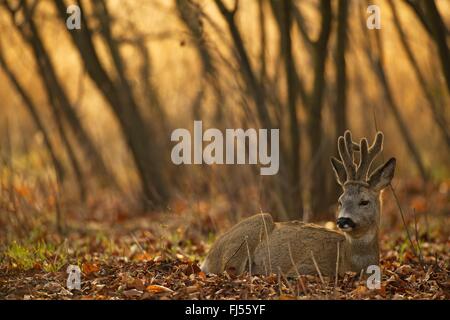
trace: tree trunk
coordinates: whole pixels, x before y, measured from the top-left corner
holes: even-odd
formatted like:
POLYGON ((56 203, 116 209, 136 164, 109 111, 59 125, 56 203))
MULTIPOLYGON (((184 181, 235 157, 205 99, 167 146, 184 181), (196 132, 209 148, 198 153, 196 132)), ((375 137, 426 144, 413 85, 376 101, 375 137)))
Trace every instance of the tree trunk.
MULTIPOLYGON (((47 90, 57 101, 62 113, 70 126, 75 137, 84 152, 85 158, 91 162, 92 167, 92 171, 98 174, 100 178, 109 182, 115 184, 112 174, 108 170, 103 160, 79 119, 58 79, 49 55, 45 48, 32 16, 32 13, 24 1, 21 8, 26 19, 25 25, 16 27, 23 38, 31 47, 41 74, 43 80, 47 90)), ((16 12, 12 11, 7 4, 4 4, 5 7, 11 14, 12 23, 15 25, 14 19, 16 12)))
POLYGON ((14 86, 16 90, 21 97, 28 112, 37 128, 41 133, 43 137, 44 143, 46 147, 53 164, 55 170, 56 178, 61 182, 63 182, 65 178, 65 171, 63 166, 61 162, 57 156, 44 123, 41 118, 34 103, 25 91, 10 68, 8 66, 5 60, 1 48, 0 51, 0 66, 3 70, 8 78, 14 86))
POLYGON ((390 4, 394 19, 394 23, 404 50, 406 54, 410 64, 413 69, 422 91, 425 97, 428 102, 432 115, 435 121, 438 125, 444 140, 450 149, 450 133, 448 125, 445 120, 444 115, 440 114, 440 113, 432 94, 429 89, 425 78, 420 69, 416 59, 415 59, 413 51, 409 45, 404 32, 394 4, 392 0, 390 0, 389 3, 390 4))
POLYGON ((223 111, 221 105, 224 100, 222 89, 220 87, 218 79, 217 70, 210 50, 207 45, 207 40, 204 31, 201 19, 201 9, 199 5, 193 2, 189 2, 184 0, 175 0, 176 6, 180 19, 189 31, 193 39, 195 48, 199 57, 201 64, 204 83, 211 85, 215 98, 219 102, 216 104, 215 119, 219 126, 223 118, 223 111))
POLYGON ((449 49, 447 44, 446 31, 446 27, 444 22, 437 8, 434 0, 422 0, 423 5, 425 14, 434 40, 438 48, 438 51, 443 71, 447 86, 448 91, 450 94, 450 54, 449 49))
MULTIPOLYGON (((110 105, 115 116, 120 125, 128 146, 131 152, 138 171, 146 207, 164 205, 168 199, 169 192, 164 175, 161 169, 161 163, 162 159, 157 155, 158 148, 153 137, 154 131, 149 124, 144 122, 130 89, 123 71, 122 61, 115 45, 111 43, 111 39, 107 40, 108 46, 113 58, 116 69, 123 74, 119 75, 122 86, 118 88, 113 80, 109 78, 108 74, 101 64, 100 59, 92 41, 92 33, 85 20, 86 14, 82 20, 82 29, 69 31, 72 40, 79 53, 88 74, 110 105)), ((55 0, 59 15, 63 23, 65 22, 65 5, 63 0, 55 0)), ((83 5, 78 0, 78 4, 84 13, 83 5)))
POLYGON ((280 53, 283 59, 285 80, 287 92, 287 99, 286 104, 289 116, 289 137, 290 145, 288 149, 290 150, 288 165, 289 165, 289 171, 287 189, 283 196, 288 214, 291 219, 303 219, 303 209, 302 196, 300 188, 301 173, 300 172, 300 144, 301 142, 297 111, 297 76, 292 50, 292 41, 291 37, 292 19, 291 15, 292 9, 292 4, 287 0, 282 1, 271 1, 272 10, 279 30, 279 35, 281 52, 280 53))
POLYGON ((235 21, 235 15, 237 10, 237 6, 231 10, 227 9, 222 0, 214 0, 218 8, 226 22, 232 38, 237 53, 241 71, 247 88, 248 93, 252 96, 259 116, 262 127, 268 129, 272 128, 272 123, 263 94, 261 86, 255 75, 255 73, 251 65, 250 59, 246 50, 239 30, 235 21))
POLYGON ((300 172, 300 142, 301 140, 297 112, 297 95, 295 70, 295 66, 292 51, 291 29, 292 23, 291 12, 292 10, 290 0, 283 0, 282 7, 283 19, 284 17, 283 29, 284 37, 282 37, 284 52, 284 57, 285 73, 287 88, 287 104, 289 112, 291 151, 292 155, 291 156, 291 180, 290 187, 292 188, 291 192, 292 211, 291 215, 295 218, 303 218, 303 209, 302 196, 299 188, 301 179, 300 172))
MULTIPOLYGON (((345 56, 347 45, 347 29, 348 7, 348 0, 339 0, 338 5, 336 52, 335 58, 336 78, 336 98, 334 111, 335 121, 335 141, 337 141, 338 137, 343 134, 347 127, 347 82, 346 61, 345 56)), ((337 143, 335 149, 337 152, 337 143)))
POLYGON ((76 156, 71 143, 67 134, 62 120, 63 120, 57 100, 53 95, 51 91, 47 90, 48 97, 49 101, 52 111, 54 120, 56 124, 57 129, 61 138, 63 145, 66 150, 68 158, 74 173, 77 184, 79 195, 82 202, 85 203, 87 196, 87 187, 85 178, 78 160, 76 156))
MULTIPOLYGON (((339 0, 338 4, 337 25, 336 39, 335 60, 335 66, 336 98, 334 108, 334 112, 335 132, 333 142, 333 146, 334 154, 338 154, 337 143, 339 136, 343 135, 348 126, 347 121, 347 76, 346 59, 345 57, 347 45, 347 36, 349 1, 347 0, 339 0)), ((337 199, 341 191, 341 187, 332 179, 330 179, 331 195, 334 199, 337 199)))
POLYGON ((314 46, 314 77, 313 88, 308 109, 308 131, 309 145, 311 154, 310 163, 311 172, 310 187, 310 205, 314 220, 319 220, 329 218, 328 208, 331 202, 329 193, 325 191, 326 189, 328 173, 328 158, 324 156, 323 152, 325 139, 323 135, 322 120, 322 114, 323 99, 325 87, 325 72, 327 51, 331 30, 332 10, 330 0, 321 0, 320 7, 322 18, 320 35, 314 46))

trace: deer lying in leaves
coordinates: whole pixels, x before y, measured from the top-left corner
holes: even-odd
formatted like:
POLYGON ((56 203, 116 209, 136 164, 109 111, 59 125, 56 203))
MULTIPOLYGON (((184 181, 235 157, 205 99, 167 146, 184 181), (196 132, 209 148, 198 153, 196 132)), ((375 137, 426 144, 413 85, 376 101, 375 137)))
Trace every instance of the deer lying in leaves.
POLYGON ((338 140, 338 149, 341 160, 331 157, 331 163, 338 183, 342 186, 343 192, 339 199, 338 217, 336 223, 339 231, 333 231, 317 225, 297 221, 274 223, 270 214, 257 214, 242 221, 223 234, 213 245, 201 267, 205 273, 221 273, 225 271, 240 274, 246 271, 257 274, 281 273, 288 276, 294 276, 300 274, 316 274, 320 270, 321 274, 329 276, 337 272, 341 275, 347 271, 361 272, 371 265, 379 265, 379 243, 378 238, 381 206, 380 195, 382 190, 389 185, 394 175, 396 161, 393 157, 368 175, 370 167, 376 155, 382 151, 383 143, 383 133, 377 132, 373 145, 369 148, 367 139, 363 138, 359 144, 352 141, 351 133, 347 130, 338 140), (358 168, 354 162, 353 151, 360 151, 360 162, 358 168))

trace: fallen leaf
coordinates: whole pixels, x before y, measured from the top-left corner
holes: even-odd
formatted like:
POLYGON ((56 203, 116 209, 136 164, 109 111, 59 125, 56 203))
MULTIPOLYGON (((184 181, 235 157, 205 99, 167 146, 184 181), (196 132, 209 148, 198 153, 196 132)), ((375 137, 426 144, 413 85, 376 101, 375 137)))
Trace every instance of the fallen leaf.
POLYGON ((183 268, 183 273, 187 275, 188 276, 192 274, 197 274, 201 272, 201 271, 200 267, 196 264, 191 264, 191 263, 187 265, 183 268))
POLYGON ((97 264, 93 263, 83 263, 82 266, 82 270, 84 274, 88 275, 92 273, 98 272, 100 269, 97 264))
POLYGON ((138 261, 146 262, 147 261, 152 261, 153 259, 153 258, 149 253, 145 252, 139 252, 141 253, 137 253, 133 258, 133 260, 138 261))
POLYGON ((410 274, 413 270, 413 269, 410 265, 404 264, 406 265, 403 265, 398 268, 397 268, 396 272, 402 275, 410 274))
POLYGON ((361 285, 359 286, 355 289, 352 292, 352 294, 358 295, 362 295, 366 293, 368 290, 367 286, 361 285))
POLYGON ((140 297, 143 293, 144 292, 135 289, 131 289, 131 290, 124 291, 123 294, 127 297, 140 297))
POLYGON ((296 298, 294 296, 290 295, 280 295, 279 300, 296 300, 296 298))
POLYGON ((55 293, 59 292, 63 289, 62 285, 57 282, 48 282, 43 286, 43 290, 44 290, 51 293, 55 293))
POLYGON ((174 291, 172 289, 159 285, 150 285, 146 287, 146 291, 150 293, 170 293, 174 291))
POLYGON ((142 291, 145 289, 144 282, 140 279, 134 279, 130 281, 128 281, 127 286, 129 288, 136 289, 142 291))
POLYGON ((231 266, 231 267, 226 268, 226 274, 231 278, 236 278, 237 276, 237 272, 236 268, 231 266))
POLYGON ((198 291, 199 289, 199 287, 195 285, 193 286, 186 287, 186 289, 185 289, 188 294, 190 294, 198 291))
POLYGON ((178 253, 176 254, 176 258, 182 261, 186 259, 185 256, 182 255, 178 253))
POLYGON ((381 285, 380 289, 378 289, 378 291, 379 295, 381 295, 384 299, 386 296, 386 287, 385 285, 381 285))
POLYGON ((206 279, 206 274, 202 271, 200 271, 198 275, 201 280, 205 281, 206 279))

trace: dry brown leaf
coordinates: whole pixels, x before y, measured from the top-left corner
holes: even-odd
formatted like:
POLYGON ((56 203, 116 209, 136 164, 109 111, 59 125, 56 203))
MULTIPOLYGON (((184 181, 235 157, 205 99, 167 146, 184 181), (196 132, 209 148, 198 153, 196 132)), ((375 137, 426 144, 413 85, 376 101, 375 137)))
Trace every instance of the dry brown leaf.
POLYGON ((193 286, 186 287, 186 292, 189 294, 196 292, 199 290, 199 287, 195 285, 193 286))
POLYGON ((139 252, 141 253, 137 253, 133 258, 133 260, 137 261, 141 261, 145 262, 148 261, 152 261, 153 259, 153 258, 149 253, 145 252, 139 252))
POLYGON ((295 297, 291 295, 280 295, 279 300, 296 300, 296 297, 295 297))
POLYGON ((202 271, 201 270, 200 267, 196 264, 189 263, 189 264, 184 267, 182 272, 188 276, 190 276, 192 274, 197 274, 202 271))
POLYGON ((368 289, 366 286, 362 285, 359 286, 351 292, 352 294, 359 295, 363 295, 367 293, 368 289))
POLYGON ((409 265, 405 264, 403 265, 398 268, 397 268, 396 272, 402 275, 406 275, 411 273, 413 270, 413 268, 409 265))
POLYGON ((81 268, 84 274, 88 275, 89 274, 94 273, 99 271, 100 269, 97 264, 93 263, 83 263, 81 268))
POLYGON ((62 285, 57 282, 51 281, 53 282, 50 282, 46 283, 43 287, 44 290, 51 293, 56 293, 61 291, 61 289, 63 289, 62 285))
POLYGON ((378 288, 378 294, 381 295, 384 299, 386 296, 386 286, 382 284, 380 288, 379 290, 378 288))
POLYGON ((158 285, 150 285, 146 287, 146 291, 150 293, 170 293, 174 291, 164 286, 158 285))
POLYGON ((132 289, 136 289, 141 291, 145 290, 145 286, 143 281, 140 279, 133 279, 133 280, 128 282, 127 285, 128 288, 132 289))
POLYGON ((198 275, 201 280, 205 281, 206 279, 206 274, 202 271, 200 271, 198 275))
POLYGON ((123 294, 127 297, 140 297, 143 293, 144 292, 135 289, 131 289, 131 290, 124 291, 123 294))

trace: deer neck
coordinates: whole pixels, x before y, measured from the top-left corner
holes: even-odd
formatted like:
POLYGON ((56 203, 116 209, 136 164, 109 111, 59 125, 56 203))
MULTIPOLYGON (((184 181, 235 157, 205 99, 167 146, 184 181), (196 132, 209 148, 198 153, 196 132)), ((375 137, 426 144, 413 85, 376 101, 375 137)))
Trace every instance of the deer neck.
POLYGON ((345 244, 346 250, 346 256, 345 256, 348 268, 352 271, 357 272, 361 272, 361 269, 366 269, 370 265, 379 265, 379 252, 378 231, 378 227, 359 237, 352 237, 351 235, 345 234, 346 240, 345 244))

